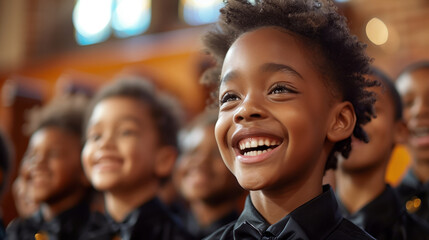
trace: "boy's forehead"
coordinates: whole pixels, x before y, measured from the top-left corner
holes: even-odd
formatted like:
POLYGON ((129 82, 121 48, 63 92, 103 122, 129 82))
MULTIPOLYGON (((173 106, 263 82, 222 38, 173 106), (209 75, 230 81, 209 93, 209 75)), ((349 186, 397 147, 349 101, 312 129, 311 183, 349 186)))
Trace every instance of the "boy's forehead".
POLYGON ((398 90, 401 95, 403 95, 413 90, 418 88, 421 89, 429 89, 429 68, 421 68, 423 69, 418 69, 414 71, 405 73, 400 76, 397 80, 396 85, 398 90))
POLYGON ((231 68, 239 67, 244 63, 255 63, 266 62, 280 63, 286 61, 291 65, 307 65, 311 64, 309 59, 312 54, 309 51, 302 43, 297 35, 289 32, 280 30, 274 27, 262 27, 243 34, 233 43, 226 54, 222 70, 222 75, 226 73, 231 68), (239 61, 236 59, 242 59, 239 61))

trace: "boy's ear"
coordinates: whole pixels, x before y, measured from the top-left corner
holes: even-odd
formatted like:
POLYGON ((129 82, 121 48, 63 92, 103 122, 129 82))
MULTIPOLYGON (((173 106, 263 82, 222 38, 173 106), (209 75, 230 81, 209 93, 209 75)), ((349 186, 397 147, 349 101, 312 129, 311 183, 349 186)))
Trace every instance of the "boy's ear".
POLYGON ((161 146, 159 150, 158 151, 155 161, 155 174, 160 177, 165 177, 169 176, 172 172, 178 155, 177 149, 171 146, 161 146))
POLYGON ((353 106, 350 102, 342 102, 338 104, 333 108, 331 120, 327 134, 327 138, 332 142, 337 142, 345 139, 351 136, 353 132, 356 122, 356 117, 355 112, 353 106))
POLYGON ((404 120, 400 120, 395 123, 393 131, 394 131, 394 140, 395 144, 406 144, 409 135, 409 131, 404 120))

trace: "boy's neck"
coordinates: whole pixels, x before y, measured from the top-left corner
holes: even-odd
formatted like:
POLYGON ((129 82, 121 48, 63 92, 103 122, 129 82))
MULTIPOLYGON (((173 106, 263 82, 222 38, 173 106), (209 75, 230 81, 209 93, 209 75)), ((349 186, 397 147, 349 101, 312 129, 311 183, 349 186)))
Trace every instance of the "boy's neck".
POLYGON ((384 191, 386 187, 385 178, 385 168, 381 169, 372 169, 364 172, 354 173, 346 173, 338 168, 336 178, 336 191, 342 203, 349 212, 349 213, 353 214, 355 213, 378 196, 384 191))
POLYGON ((250 191, 250 195, 252 202, 254 206, 258 211, 266 220, 271 225, 279 221, 294 210, 305 203, 318 196, 322 193, 322 178, 323 177, 319 176, 320 181, 315 183, 314 181, 308 181, 304 184, 297 184, 294 186, 290 186, 286 189, 282 189, 282 192, 278 189, 271 191, 264 190, 254 191, 250 191))
POLYGON ((50 221, 55 217, 78 204, 85 196, 87 190, 83 188, 78 190, 74 191, 61 199, 62 200, 57 200, 52 202, 42 203, 41 205, 41 209, 44 221, 50 221))
POLYGON ((420 161, 416 160, 415 162, 414 160, 411 166, 411 167, 416 176, 420 181, 424 183, 429 182, 429 161, 425 160, 420 161))
POLYGON ((152 183, 150 184, 142 184, 140 188, 136 189, 124 189, 122 190, 105 192, 104 195, 105 199, 106 209, 111 217, 117 222, 122 222, 132 211, 150 200, 156 196, 158 191, 159 185, 158 183, 152 183))
POLYGON ((225 201, 219 204, 215 205, 208 204, 203 201, 195 201, 190 203, 190 207, 194 216, 196 219, 199 225, 204 227, 208 226, 236 209, 237 205, 236 201, 231 200, 225 201))

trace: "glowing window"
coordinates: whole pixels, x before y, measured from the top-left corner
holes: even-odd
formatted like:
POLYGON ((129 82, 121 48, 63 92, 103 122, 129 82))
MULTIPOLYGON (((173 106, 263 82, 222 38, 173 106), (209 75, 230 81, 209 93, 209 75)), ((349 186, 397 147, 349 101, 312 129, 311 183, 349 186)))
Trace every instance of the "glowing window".
POLYGON ((115 31, 115 34, 119 37, 125 37, 137 35, 142 33, 148 29, 151 21, 151 2, 147 0, 146 1, 138 0, 117 0, 115 8, 113 12, 112 21, 112 26, 115 31))
POLYGON ((206 24, 214 22, 218 19, 220 13, 219 12, 220 9, 224 4, 222 0, 181 0, 180 3, 181 15, 185 22, 191 25, 199 25, 206 24))
POLYGON ((107 40, 112 32, 119 37, 127 37, 137 35, 142 33, 148 29, 151 21, 151 0, 78 0, 75 6, 73 14, 73 21, 76 32, 76 41, 81 45, 86 45, 98 43, 107 40))

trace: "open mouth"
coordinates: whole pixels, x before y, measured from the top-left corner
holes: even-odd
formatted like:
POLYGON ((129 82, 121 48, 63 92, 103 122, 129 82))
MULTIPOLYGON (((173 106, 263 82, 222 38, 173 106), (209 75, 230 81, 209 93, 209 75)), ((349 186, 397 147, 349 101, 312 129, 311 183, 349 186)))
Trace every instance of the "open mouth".
POLYGON ((246 156, 255 156, 271 151, 277 147, 281 144, 281 141, 275 139, 260 137, 256 137, 258 138, 247 138, 240 141, 239 141, 238 145, 239 145, 240 154, 246 156))
POLYGON ((418 137, 425 137, 429 135, 429 127, 422 127, 414 129, 411 132, 413 136, 418 137))

